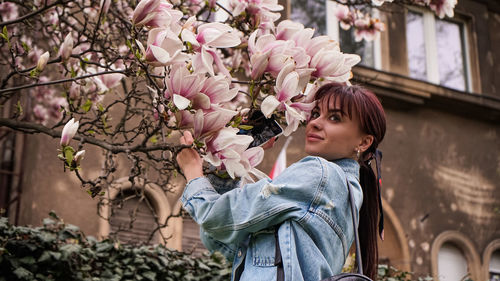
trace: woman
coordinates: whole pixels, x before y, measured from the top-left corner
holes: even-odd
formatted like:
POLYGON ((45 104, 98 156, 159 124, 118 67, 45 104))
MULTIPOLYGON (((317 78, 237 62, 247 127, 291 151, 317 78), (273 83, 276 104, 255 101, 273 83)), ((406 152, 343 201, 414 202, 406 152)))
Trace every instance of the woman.
MULTIPOLYGON (((274 180, 266 179, 220 194, 214 188, 228 189, 219 179, 203 177, 202 160, 194 149, 184 149, 177 155, 177 160, 188 182, 181 199, 184 208, 201 227, 201 238, 208 249, 221 251, 233 264, 232 280, 284 280, 301 280, 317 281, 339 273, 344 264, 354 237, 348 194, 347 183, 351 184, 360 220, 359 229, 364 273, 375 280, 378 259, 377 244, 377 227, 380 203, 377 180, 369 162, 376 154, 376 148, 384 137, 386 125, 384 110, 374 94, 358 86, 347 86, 331 83, 320 88, 316 93, 317 106, 312 110, 306 129, 305 151, 310 155, 289 167, 274 180)), ((180 142, 189 146, 193 141, 190 133, 185 133, 180 142)))

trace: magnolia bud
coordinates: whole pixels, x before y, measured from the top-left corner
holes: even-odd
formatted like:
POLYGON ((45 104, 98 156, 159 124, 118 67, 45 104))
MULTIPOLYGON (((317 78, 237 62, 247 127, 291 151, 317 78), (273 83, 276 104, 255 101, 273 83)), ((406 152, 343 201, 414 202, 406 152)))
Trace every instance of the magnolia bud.
POLYGON ((42 54, 38 60, 36 69, 41 72, 42 71, 43 71, 47 64, 48 60, 50 56, 50 55, 48 51, 43 54, 42 54))
POLYGON ((60 146, 67 146, 76 133, 78 129, 79 125, 79 123, 78 121, 74 122, 74 118, 72 118, 64 127, 62 132, 60 144, 62 145, 60 146))
POLYGON ((84 158, 85 154, 85 150, 80 150, 82 151, 78 151, 75 155, 73 159, 73 160, 76 164, 76 166, 79 166, 82 159, 84 158))
POLYGON ((64 61, 66 61, 71 55, 74 45, 73 39, 71 33, 69 33, 65 38, 63 44, 61 45, 60 52, 61 59, 64 61))

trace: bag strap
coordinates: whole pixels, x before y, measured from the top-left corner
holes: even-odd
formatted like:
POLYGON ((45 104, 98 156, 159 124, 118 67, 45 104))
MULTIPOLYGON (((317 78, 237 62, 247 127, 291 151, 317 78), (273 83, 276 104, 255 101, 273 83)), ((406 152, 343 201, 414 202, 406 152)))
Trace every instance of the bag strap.
POLYGON ((363 275, 363 266, 361 256, 359 237, 358 233, 357 216, 356 214, 354 200, 351 186, 349 182, 346 177, 346 182, 347 184, 351 210, 353 224, 354 230, 353 228, 355 238, 356 254, 356 258, 358 266, 358 273, 362 275, 363 275))
POLYGON ((274 234, 275 236, 275 261, 274 265, 277 266, 277 276, 276 280, 279 281, 284 281, 284 271, 282 257, 279 243, 279 239, 278 234, 279 226, 280 225, 276 226, 274 234))

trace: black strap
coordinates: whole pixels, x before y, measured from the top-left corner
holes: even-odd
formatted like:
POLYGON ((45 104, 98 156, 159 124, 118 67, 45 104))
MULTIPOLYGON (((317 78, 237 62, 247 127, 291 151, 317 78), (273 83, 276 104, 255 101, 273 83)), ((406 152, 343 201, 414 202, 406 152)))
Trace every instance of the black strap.
POLYGON ((363 275, 362 263, 360 247, 360 246, 357 223, 357 212, 355 211, 355 207, 353 195, 351 186, 349 182, 346 177, 346 181, 348 189, 350 204, 352 217, 353 225, 354 229, 353 229, 355 237, 356 253, 356 258, 358 266, 358 273, 362 275, 363 275))
POLYGON ((274 232, 275 238, 275 261, 274 265, 277 266, 277 281, 284 281, 284 271, 282 258, 280 249, 278 232, 279 228, 279 226, 278 225, 275 229, 275 234, 274 232))

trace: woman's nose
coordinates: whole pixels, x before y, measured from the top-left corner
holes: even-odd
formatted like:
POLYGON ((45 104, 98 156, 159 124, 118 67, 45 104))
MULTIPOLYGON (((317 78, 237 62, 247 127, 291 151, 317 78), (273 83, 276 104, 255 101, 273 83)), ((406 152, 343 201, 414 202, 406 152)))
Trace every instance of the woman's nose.
POLYGON ((321 117, 317 117, 317 118, 312 119, 309 121, 309 125, 316 129, 321 129, 322 127, 321 117))

